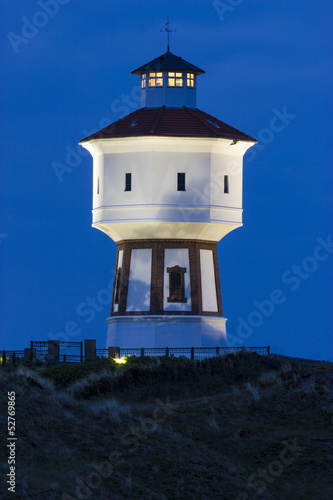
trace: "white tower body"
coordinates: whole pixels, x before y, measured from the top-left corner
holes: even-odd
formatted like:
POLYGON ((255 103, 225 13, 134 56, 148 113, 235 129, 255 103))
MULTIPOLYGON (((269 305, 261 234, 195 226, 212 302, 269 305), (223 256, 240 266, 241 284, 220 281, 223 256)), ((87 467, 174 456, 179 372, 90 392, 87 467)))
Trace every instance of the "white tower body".
POLYGON ((90 152, 93 158, 93 226, 104 232, 116 242, 118 247, 111 315, 108 319, 108 346, 133 347, 179 347, 226 346, 226 320, 223 316, 216 245, 226 234, 242 225, 242 181, 243 155, 256 140, 196 108, 196 79, 203 71, 169 52, 132 72, 141 75, 142 108, 83 140, 80 144, 90 152))

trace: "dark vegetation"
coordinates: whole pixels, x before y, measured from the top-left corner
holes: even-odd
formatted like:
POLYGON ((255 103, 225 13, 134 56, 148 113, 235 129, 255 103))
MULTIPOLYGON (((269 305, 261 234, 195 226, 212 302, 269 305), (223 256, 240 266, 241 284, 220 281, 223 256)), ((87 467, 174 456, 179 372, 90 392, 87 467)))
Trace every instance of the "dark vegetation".
POLYGON ((332 464, 333 458, 332 434, 333 388, 333 372, 331 363, 300 364, 296 361, 283 361, 273 356, 269 358, 248 351, 200 361, 191 361, 185 358, 130 358, 126 364, 120 365, 109 359, 99 359, 79 364, 33 367, 29 366, 5 367, 0 372, 1 421, 2 451, 6 450, 7 426, 7 391, 16 391, 17 458, 16 465, 16 494, 8 493, 6 484, 8 469, 5 451, 3 455, 2 468, 1 498, 39 499, 166 499, 257 499, 324 500, 333 498, 332 464))

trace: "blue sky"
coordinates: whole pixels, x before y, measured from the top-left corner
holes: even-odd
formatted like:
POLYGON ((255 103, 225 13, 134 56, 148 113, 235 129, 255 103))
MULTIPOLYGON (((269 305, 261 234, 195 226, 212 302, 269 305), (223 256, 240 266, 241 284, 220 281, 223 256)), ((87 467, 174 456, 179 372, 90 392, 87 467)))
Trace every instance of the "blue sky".
POLYGON ((22 349, 32 340, 96 338, 98 347, 105 346, 110 305, 108 301, 114 273, 116 246, 106 235, 91 227, 92 183, 92 158, 77 143, 86 135, 138 108, 138 75, 131 75, 132 70, 165 52, 167 39, 161 31, 168 15, 175 31, 171 36, 171 51, 207 71, 198 80, 197 107, 259 139, 259 144, 249 151, 244 161, 244 226, 226 236, 218 245, 223 306, 231 345, 270 345, 273 352, 296 356, 332 360, 332 160, 331 146, 332 108, 331 87, 332 3, 328 1, 227 0, 223 1, 123 1, 119 2, 78 0, 16 1, 1 3, 1 43, 2 77, 0 84, 1 108, 1 207, 0 240, 1 276, 1 348, 22 349), (92 312, 84 317, 78 313, 88 307, 92 312))

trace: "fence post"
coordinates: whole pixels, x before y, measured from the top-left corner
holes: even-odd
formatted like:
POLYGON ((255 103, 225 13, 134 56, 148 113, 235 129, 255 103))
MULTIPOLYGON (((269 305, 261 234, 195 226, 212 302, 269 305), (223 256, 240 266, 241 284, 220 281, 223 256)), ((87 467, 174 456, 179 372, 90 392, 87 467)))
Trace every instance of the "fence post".
POLYGON ((13 365, 15 365, 16 361, 16 354, 14 350, 13 352, 12 361, 13 365))
POLYGON ((194 347, 191 347, 191 360, 194 360, 194 347))
POLYGON ((108 349, 108 357, 111 358, 120 358, 120 347, 116 346, 109 346, 108 349))
POLYGON ((269 358, 270 354, 270 346, 268 346, 267 349, 267 355, 269 358))
POLYGON ((63 357, 63 362, 66 363, 66 354, 64 354, 63 357))
POLYGON ((140 356, 143 357, 144 357, 144 349, 142 346, 141 351, 141 352, 140 356))
POLYGON ((48 352, 47 361, 52 364, 59 363, 59 340, 49 340, 48 343, 48 352))
POLYGON ((3 350, 2 357, 2 365, 4 366, 6 363, 6 352, 7 351, 3 350))
POLYGON ((31 339, 30 344, 30 361, 32 364, 33 358, 33 342, 31 339))
POLYGON ((218 347, 216 347, 216 356, 218 357, 220 354, 220 348, 218 347))
POLYGON ((81 341, 80 344, 80 361, 83 362, 83 341, 81 341))
POLYGON ((94 339, 85 339, 85 360, 90 359, 94 359, 96 356, 96 340, 94 339))
POLYGON ((169 357, 169 349, 167 346, 165 349, 165 356, 168 357, 169 357))

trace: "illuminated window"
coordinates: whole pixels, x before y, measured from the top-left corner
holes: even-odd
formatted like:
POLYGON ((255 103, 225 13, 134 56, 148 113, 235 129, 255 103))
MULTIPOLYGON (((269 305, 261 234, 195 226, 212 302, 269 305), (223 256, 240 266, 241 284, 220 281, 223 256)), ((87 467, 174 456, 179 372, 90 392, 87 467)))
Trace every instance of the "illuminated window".
POLYGON ((177 176, 177 190, 180 191, 185 191, 185 173, 178 173, 177 176))
POLYGON ((194 87, 194 74, 190 73, 187 73, 187 86, 190 87, 194 87))
POLYGON ((141 88, 145 88, 146 86, 147 75, 146 74, 142 74, 141 77, 141 88))
POLYGON ((224 193, 229 193, 229 182, 228 175, 224 175, 224 193))
POLYGON ((174 72, 169 72, 168 75, 168 86, 173 87, 181 87, 183 86, 183 82, 182 73, 174 72))
POLYGON ((125 176, 125 191, 131 191, 131 173, 126 173, 125 176))
POLYGON ((161 72, 151 72, 149 73, 148 86, 151 87, 162 87, 163 85, 163 73, 161 72))
POLYGON ((167 272, 169 273, 169 296, 166 301, 169 302, 176 303, 174 302, 186 303, 187 299, 185 296, 185 283, 184 276, 186 273, 186 269, 178 266, 173 266, 175 267, 167 268, 167 272))

